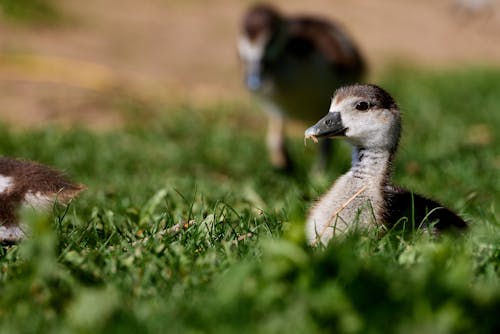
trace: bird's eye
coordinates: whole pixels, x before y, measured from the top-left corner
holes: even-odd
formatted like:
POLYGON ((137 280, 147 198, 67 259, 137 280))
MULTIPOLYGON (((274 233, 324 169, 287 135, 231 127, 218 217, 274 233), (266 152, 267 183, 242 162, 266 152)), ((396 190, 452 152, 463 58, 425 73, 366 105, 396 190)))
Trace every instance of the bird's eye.
POLYGON ((362 101, 356 104, 355 108, 360 111, 364 111, 369 110, 367 109, 371 106, 370 105, 368 102, 362 101))

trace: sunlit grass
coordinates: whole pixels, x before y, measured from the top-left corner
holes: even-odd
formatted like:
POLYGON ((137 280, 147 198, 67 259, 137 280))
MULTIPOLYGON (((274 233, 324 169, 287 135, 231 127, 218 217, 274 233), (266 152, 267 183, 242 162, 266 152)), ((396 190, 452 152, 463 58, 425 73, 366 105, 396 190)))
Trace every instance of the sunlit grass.
POLYGON ((379 83, 394 95, 404 111, 403 141, 395 163, 395 182, 448 204, 472 224, 464 236, 433 236, 421 231, 409 239, 395 231, 382 237, 375 231, 365 234, 353 234, 317 251, 305 246, 302 233, 307 208, 349 164, 348 147, 336 145, 334 164, 324 178, 309 172, 314 162, 314 144, 303 145, 302 138, 291 138, 292 155, 297 164, 295 175, 274 173, 266 157, 264 119, 258 111, 241 113, 239 106, 226 105, 200 110, 184 106, 169 108, 139 123, 140 116, 127 128, 98 134, 83 129, 65 130, 54 128, 12 133, 6 126, 0 130, 0 153, 35 160, 66 170, 73 178, 89 187, 68 209, 56 208, 53 217, 24 217, 33 224, 33 237, 20 245, 0 248, 0 331, 5 332, 226 332, 338 332, 342 333, 417 332, 447 333, 460 332, 494 332, 500 328, 497 315, 500 308, 500 224, 496 213, 500 197, 498 135, 495 130, 500 126, 500 71, 473 69, 441 73, 399 69, 389 71, 379 83))

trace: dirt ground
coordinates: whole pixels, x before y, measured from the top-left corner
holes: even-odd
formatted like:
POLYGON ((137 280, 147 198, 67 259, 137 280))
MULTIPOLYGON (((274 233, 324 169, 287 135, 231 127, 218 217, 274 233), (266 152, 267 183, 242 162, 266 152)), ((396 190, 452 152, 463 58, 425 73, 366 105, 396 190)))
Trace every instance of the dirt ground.
MULTIPOLYGON (((107 103, 108 97, 115 93, 117 87, 133 95, 170 101, 178 99, 204 103, 247 98, 241 80, 235 45, 241 13, 254 1, 218 0, 210 1, 192 0, 53 0, 66 19, 60 24, 49 26, 13 23, 0 16, 0 120, 20 126, 44 125, 48 122, 76 123, 96 128, 106 128, 122 123, 123 116, 113 103, 107 103)), ((349 31, 364 53, 369 63, 373 77, 388 64, 395 61, 403 61, 436 68, 474 63, 500 65, 500 1, 492 0, 489 7, 476 11, 469 11, 455 5, 459 1, 449 0, 308 0, 271 1, 286 14, 315 13, 338 21, 349 31)))

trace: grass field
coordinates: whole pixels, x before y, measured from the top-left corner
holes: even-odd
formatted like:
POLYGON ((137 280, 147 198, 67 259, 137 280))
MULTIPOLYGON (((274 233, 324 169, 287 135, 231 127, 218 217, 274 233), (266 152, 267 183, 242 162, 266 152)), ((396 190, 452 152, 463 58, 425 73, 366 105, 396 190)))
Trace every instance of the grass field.
POLYGON ((121 130, 97 134, 84 129, 65 130, 53 127, 14 133, 4 125, 0 132, 0 154, 36 160, 67 170, 73 178, 89 187, 68 209, 54 208, 54 217, 24 217, 33 224, 33 237, 22 244, 0 248, 0 331, 5 333, 76 332, 134 333, 138 332, 293 333, 492 333, 500 331, 500 222, 496 211, 500 200, 500 136, 500 70, 473 68, 435 73, 428 71, 395 68, 387 71, 379 83, 394 95, 403 109, 403 140, 395 164, 395 182, 448 204, 472 224, 470 230, 461 237, 444 236, 437 238, 418 230, 410 239, 391 232, 380 238, 374 233, 353 234, 322 249, 311 249, 304 244, 302 231, 307 208, 349 164, 349 148, 340 144, 335 146, 335 163, 324 177, 310 173, 316 147, 296 136, 291 139, 292 153, 298 167, 293 175, 278 174, 270 168, 264 143, 264 115, 245 104, 231 103, 199 110, 186 105, 174 107, 123 104, 123 113, 137 113, 134 123, 121 130))

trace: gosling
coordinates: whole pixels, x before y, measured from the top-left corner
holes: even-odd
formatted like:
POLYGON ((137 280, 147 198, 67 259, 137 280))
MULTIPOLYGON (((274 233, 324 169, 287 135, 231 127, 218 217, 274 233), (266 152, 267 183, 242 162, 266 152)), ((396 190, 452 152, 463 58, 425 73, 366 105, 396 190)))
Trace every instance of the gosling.
POLYGON ((64 173, 44 165, 35 162, 3 157, 0 160, 0 243, 15 243, 21 241, 26 235, 28 231, 28 226, 19 221, 18 212, 19 208, 23 206, 28 206, 37 209, 46 209, 56 202, 66 204, 86 187, 82 185, 74 183, 68 180, 64 173))
POLYGON ((399 143, 401 128, 401 119, 399 109, 393 98, 383 89, 374 85, 357 85, 339 88, 335 93, 328 114, 311 127, 305 131, 305 138, 315 139, 320 137, 345 139, 352 147, 352 165, 350 170, 336 180, 331 188, 310 210, 306 226, 306 234, 309 242, 314 245, 319 242, 326 244, 334 237, 345 232, 354 224, 360 227, 384 224, 390 228, 406 217, 410 221, 439 230, 452 227, 461 228, 466 227, 466 223, 454 213, 437 202, 391 184, 392 163, 399 143))
MULTIPOLYGON (((285 143, 285 118, 311 122, 316 120, 323 115, 318 111, 327 110, 332 91, 343 85, 359 82, 365 73, 365 64, 353 40, 335 23, 321 18, 309 16, 285 17, 270 5, 258 4, 251 7, 244 15, 238 40, 238 52, 244 68, 246 88, 253 93, 268 116, 267 144, 272 165, 278 169, 291 169, 291 161, 285 143)), ((326 140, 321 143, 318 165, 320 170, 325 168, 329 162, 330 141, 326 140)))

